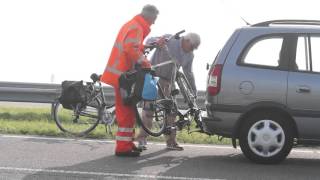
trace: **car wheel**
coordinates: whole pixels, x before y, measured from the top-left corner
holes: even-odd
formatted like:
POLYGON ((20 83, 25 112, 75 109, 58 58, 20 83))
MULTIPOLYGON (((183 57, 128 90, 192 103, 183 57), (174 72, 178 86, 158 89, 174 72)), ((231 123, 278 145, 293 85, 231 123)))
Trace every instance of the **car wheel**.
POLYGON ((278 163, 285 159, 290 152, 292 148, 293 144, 293 130, 292 126, 288 120, 282 116, 277 114, 263 113, 257 113, 259 114, 254 114, 246 118, 240 130, 239 141, 241 149, 245 156, 249 159, 253 161, 258 163, 269 164, 278 163))

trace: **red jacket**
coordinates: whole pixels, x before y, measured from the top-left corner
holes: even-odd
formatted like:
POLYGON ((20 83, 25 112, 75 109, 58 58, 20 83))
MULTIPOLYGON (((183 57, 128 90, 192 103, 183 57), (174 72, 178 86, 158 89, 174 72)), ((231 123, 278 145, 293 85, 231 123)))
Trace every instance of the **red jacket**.
POLYGON ((119 32, 117 37, 106 67, 102 76, 101 81, 114 87, 118 87, 119 85, 118 80, 120 75, 124 72, 129 70, 133 68, 136 63, 149 63, 145 56, 143 54, 143 42, 145 38, 150 32, 150 24, 140 15, 138 15, 124 25, 122 27, 119 32))

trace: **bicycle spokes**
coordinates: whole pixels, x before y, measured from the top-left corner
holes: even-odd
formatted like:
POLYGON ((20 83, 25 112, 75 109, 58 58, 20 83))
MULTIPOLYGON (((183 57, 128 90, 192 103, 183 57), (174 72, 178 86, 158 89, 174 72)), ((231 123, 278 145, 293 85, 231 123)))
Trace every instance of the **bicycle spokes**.
POLYGON ((55 108, 55 113, 54 115, 56 123, 61 130, 70 134, 78 136, 82 136, 93 129, 97 124, 99 120, 98 117, 98 111, 96 108, 89 106, 79 106, 74 109, 64 109, 62 105, 58 104, 55 108))

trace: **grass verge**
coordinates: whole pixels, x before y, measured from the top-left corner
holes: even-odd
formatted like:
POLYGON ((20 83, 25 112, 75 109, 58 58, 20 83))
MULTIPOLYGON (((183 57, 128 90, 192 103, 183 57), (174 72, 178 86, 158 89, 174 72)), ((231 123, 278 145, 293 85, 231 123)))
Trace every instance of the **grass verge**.
MULTIPOLYGON (((12 134, 35 135, 51 136, 64 137, 69 137, 60 131, 51 117, 51 112, 50 108, 34 107, 27 108, 25 107, 12 107, 0 106, 0 134, 12 134)), ((197 133, 187 134, 189 133, 185 130, 177 132, 177 138, 178 142, 184 143, 205 144, 231 144, 231 142, 228 138, 221 141, 218 140, 217 136, 209 136, 205 134, 197 133)), ((97 128, 88 135, 87 138, 102 139, 114 139, 114 135, 117 129, 116 125, 112 127, 112 134, 106 133, 106 129, 104 125, 100 124, 97 128)), ((151 141, 156 141, 163 142, 165 137, 161 136, 159 137, 149 137, 148 139, 151 141)), ((137 127, 136 132, 140 129, 137 127)))

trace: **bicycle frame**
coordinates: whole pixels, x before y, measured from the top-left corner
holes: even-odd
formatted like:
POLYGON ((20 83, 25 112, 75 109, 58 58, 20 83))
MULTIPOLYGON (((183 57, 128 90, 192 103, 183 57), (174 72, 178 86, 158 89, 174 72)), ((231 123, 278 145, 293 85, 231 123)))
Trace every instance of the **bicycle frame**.
MULTIPOLYGON (((190 94, 186 94, 187 91, 192 91, 192 96, 195 97, 195 95, 190 85, 185 76, 182 72, 180 72, 175 61, 171 60, 152 66, 154 69, 168 65, 172 65, 174 66, 170 82, 171 86, 169 92, 171 92, 170 98, 165 96, 164 95, 164 94, 160 84, 158 84, 159 90, 162 95, 167 99, 170 99, 173 103, 172 109, 169 110, 175 113, 179 116, 179 120, 175 122, 175 125, 180 131, 183 127, 188 126, 188 131, 190 131, 189 125, 190 126, 191 125, 191 121, 188 116, 191 115, 191 116, 199 118, 200 119, 194 119, 197 125, 200 129, 200 132, 203 132, 202 126, 201 111, 198 107, 195 101, 195 98, 192 100, 188 98, 190 94), (173 89, 174 85, 174 83, 177 83, 184 98, 186 100, 189 107, 186 112, 182 114, 179 110, 177 103, 174 96, 176 95, 172 95, 172 93, 175 89, 173 89), (185 87, 181 82, 184 77, 187 87, 185 87)), ((173 127, 167 127, 171 129, 173 127)))
MULTIPOLYGON (((95 99, 99 99, 97 100, 100 101, 100 105, 96 108, 100 108, 98 109, 103 110, 111 108, 115 106, 114 104, 107 106, 105 95, 103 90, 102 85, 100 81, 95 81, 97 82, 93 82, 87 83, 89 89, 91 94, 90 94, 89 98, 87 102, 89 103, 95 100, 95 99), (98 86, 94 85, 97 84, 98 84, 98 86)), ((104 119, 100 119, 99 117, 99 121, 108 124, 108 122, 103 122, 106 120, 104 119)), ((103 112, 105 113, 104 110, 103 112)))
POLYGON ((104 93, 102 89, 101 83, 99 81, 98 83, 98 87, 95 86, 95 83, 91 82, 87 84, 89 90, 89 94, 90 92, 89 98, 87 102, 89 102, 89 103, 93 100, 98 98, 101 102, 101 105, 105 104, 105 100, 104 93))
MULTIPOLYGON (((177 72, 178 70, 176 63, 175 64, 174 60, 169 60, 171 61, 167 61, 162 63, 160 63, 151 67, 154 69, 165 66, 174 65, 174 68, 172 73, 173 73, 171 77, 170 83, 173 85, 175 81, 177 72)), ((172 87, 174 86, 171 86, 170 90, 172 91, 172 87)), ((158 76, 161 78, 164 78, 162 77, 158 76)))

